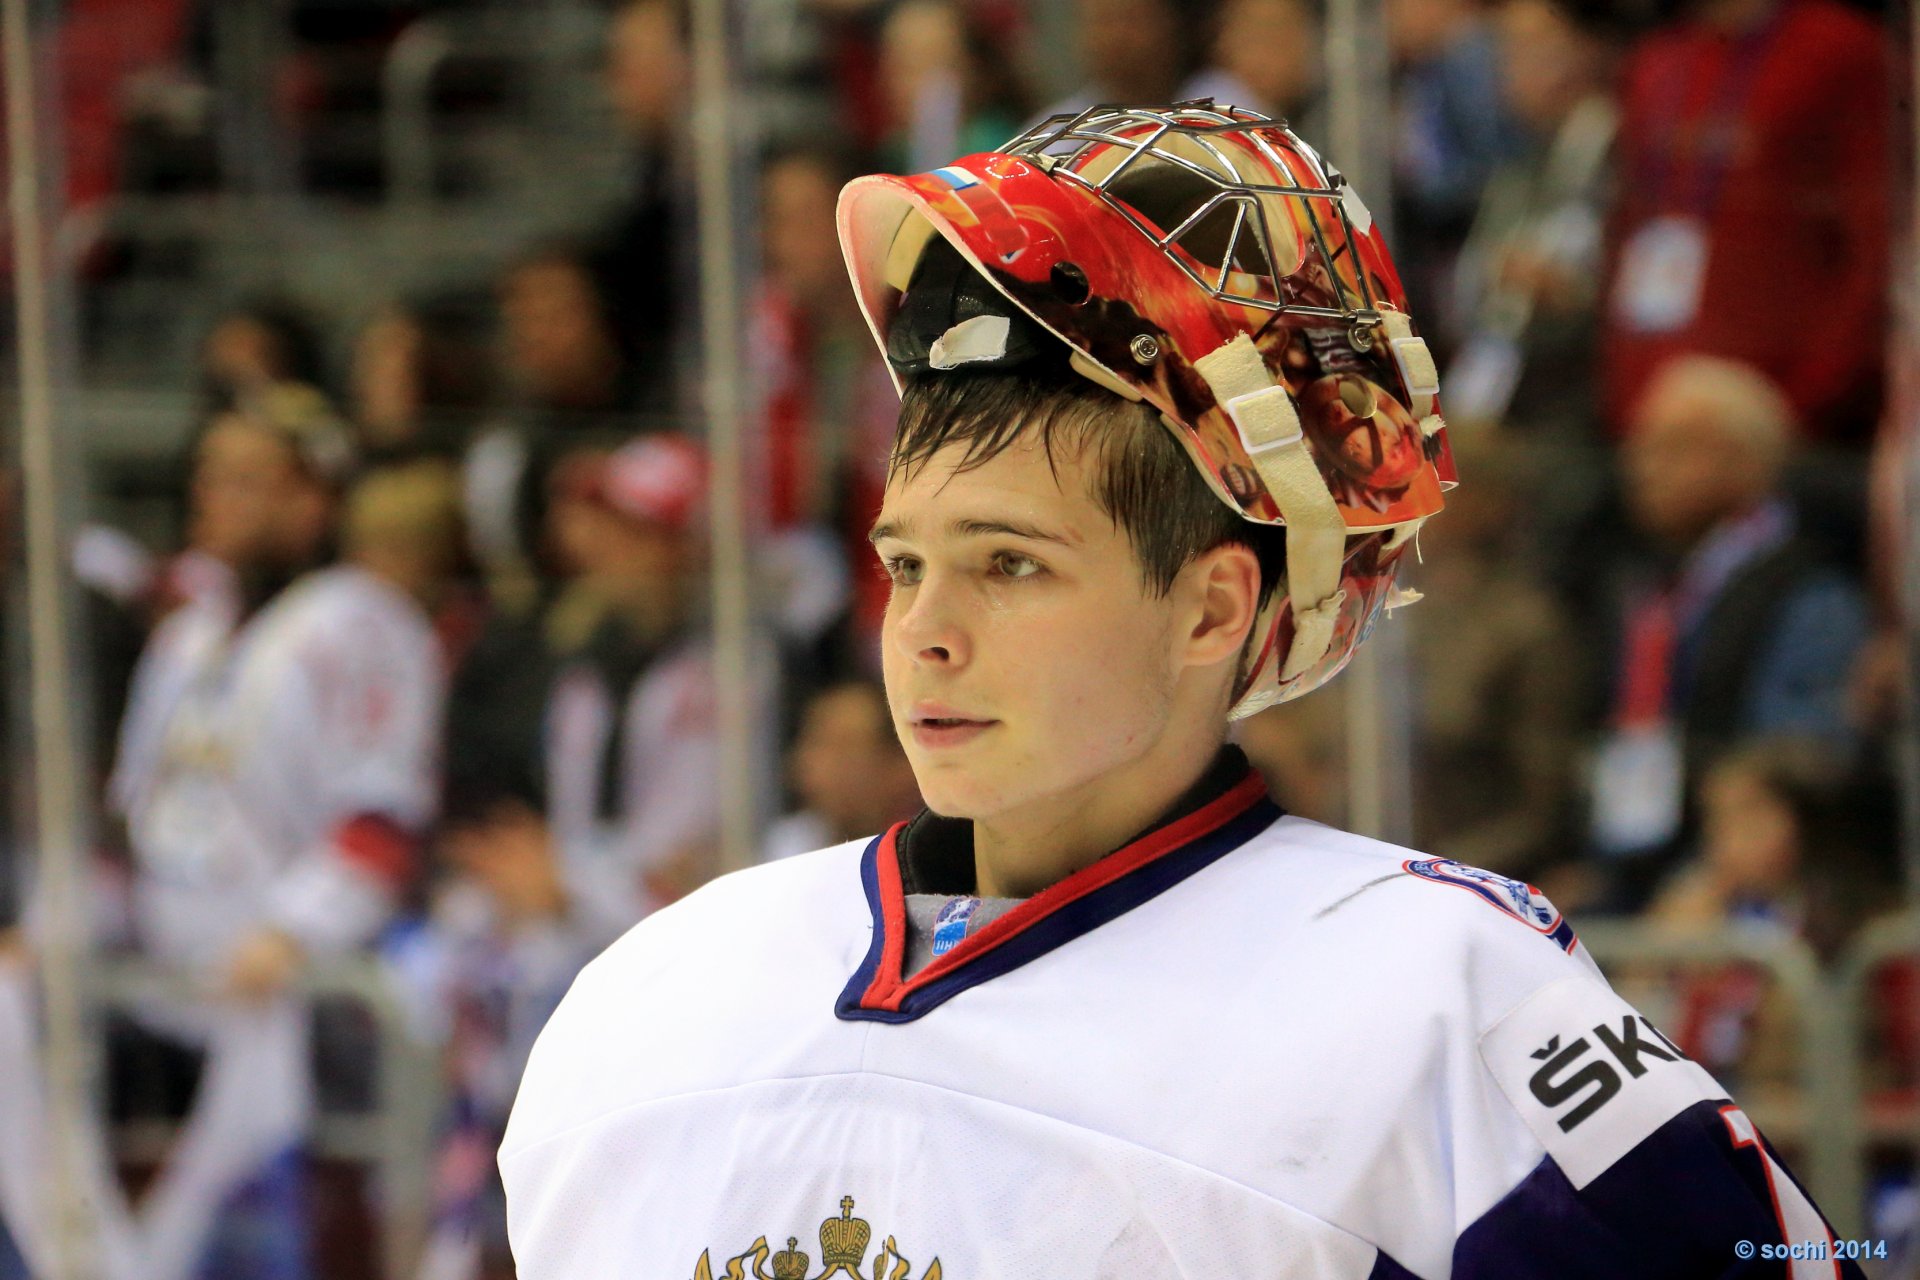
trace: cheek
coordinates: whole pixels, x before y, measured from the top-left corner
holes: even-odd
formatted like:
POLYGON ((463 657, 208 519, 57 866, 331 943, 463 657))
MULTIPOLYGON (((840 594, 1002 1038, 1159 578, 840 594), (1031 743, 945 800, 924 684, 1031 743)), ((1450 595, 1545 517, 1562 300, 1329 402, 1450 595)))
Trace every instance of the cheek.
POLYGON ((1167 715, 1173 684, 1160 631, 1141 627, 1138 598, 1056 617, 1041 635, 1028 631, 1001 647, 1006 681, 1021 690, 1030 719, 1021 738, 1034 767, 1089 774, 1139 754, 1157 735, 1167 715))

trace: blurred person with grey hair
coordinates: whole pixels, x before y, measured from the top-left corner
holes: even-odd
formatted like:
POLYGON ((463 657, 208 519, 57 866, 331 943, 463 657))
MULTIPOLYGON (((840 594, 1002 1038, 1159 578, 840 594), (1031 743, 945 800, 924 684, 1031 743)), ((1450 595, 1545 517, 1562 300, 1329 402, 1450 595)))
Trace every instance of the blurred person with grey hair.
POLYGON ((1860 584, 1807 538, 1781 484, 1796 432, 1795 412, 1778 385, 1755 368, 1715 357, 1688 355, 1664 365, 1637 406, 1623 453, 1623 497, 1640 548, 1599 573, 1609 630, 1604 656, 1610 687, 1604 735, 1593 765, 1591 836, 1596 851, 1612 861, 1624 905, 1636 905, 1693 829, 1689 800, 1703 771, 1735 744, 1757 734, 1792 733, 1824 741, 1838 754, 1858 745, 1845 707, 1848 675, 1867 633, 1867 604, 1860 584))

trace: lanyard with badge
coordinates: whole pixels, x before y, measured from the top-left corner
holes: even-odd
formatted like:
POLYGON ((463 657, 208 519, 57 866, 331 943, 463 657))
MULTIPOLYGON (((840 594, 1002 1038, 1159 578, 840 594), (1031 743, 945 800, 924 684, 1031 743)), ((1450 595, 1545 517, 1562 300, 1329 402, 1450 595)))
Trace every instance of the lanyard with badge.
POLYGON ((1652 168, 1643 192, 1653 215, 1634 229, 1623 246, 1615 277, 1614 306, 1615 316, 1627 329, 1645 334, 1670 333, 1689 326, 1698 312, 1709 255, 1707 227, 1738 154, 1745 106, 1780 24, 1783 2, 1763 24, 1741 37, 1731 51, 1705 108, 1692 119, 1683 118, 1689 78, 1677 75, 1665 79, 1653 113, 1652 168))
POLYGON ((1742 568, 1790 537, 1793 520, 1782 505, 1770 502, 1712 536, 1694 554, 1676 582, 1643 592, 1628 608, 1623 631, 1618 685, 1611 725, 1600 744, 1593 766, 1591 828, 1594 845, 1603 855, 1630 856, 1662 847, 1681 833, 1687 786, 1683 736, 1676 718, 1676 687, 1680 678, 1683 638, 1697 633, 1729 580, 1742 568))

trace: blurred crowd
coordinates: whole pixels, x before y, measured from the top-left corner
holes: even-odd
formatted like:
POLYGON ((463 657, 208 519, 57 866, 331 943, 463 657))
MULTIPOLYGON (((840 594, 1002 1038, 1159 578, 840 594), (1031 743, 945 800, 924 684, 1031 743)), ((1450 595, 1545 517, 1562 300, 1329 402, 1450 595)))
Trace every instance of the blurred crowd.
MULTIPOLYGON (((114 1079, 185 1079, 134 1101, 179 1116, 224 1043, 220 1009, 285 1007, 304 966, 361 952, 387 962, 444 1056, 449 1094, 434 1274, 510 1275, 490 1153, 533 1036, 577 969, 636 920, 716 874, 720 823, 714 652, 711 647, 687 10, 679 0, 637 0, 605 9, 600 91, 623 132, 627 194, 566 237, 527 245, 471 288, 400 297, 364 281, 370 311, 330 315, 272 296, 232 307, 200 343, 199 412, 164 545, 89 525, 73 557, 86 593, 103 847, 97 916, 108 942, 203 974, 208 995, 189 1007, 138 1009, 113 1030, 114 1079)), ((1438 354, 1462 484, 1423 535, 1410 665, 1417 847, 1534 882, 1577 918, 1629 913, 1676 928, 1749 927, 1804 939, 1825 957, 1902 898, 1892 777, 1904 692, 1890 509, 1898 431, 1885 412, 1896 113, 1890 38, 1881 14, 1840 0, 1386 0, 1393 97, 1375 108, 1393 143, 1392 240, 1418 326, 1438 354)), ((865 537, 882 488, 896 398, 841 267, 834 196, 858 172, 924 170, 1090 104, 1205 97, 1282 116, 1321 146, 1328 116, 1321 0, 1074 0, 1063 14, 1001 0, 820 0, 797 11, 785 62, 747 65, 792 107, 757 139, 745 342, 753 586, 761 637, 746 674, 762 712, 763 858, 871 835, 920 805, 876 672, 884 587, 865 537), (1062 89, 1052 35, 1071 29, 1078 87, 1062 89)), ((73 206, 228 182, 199 110, 201 5, 75 0, 64 32, 73 206), (111 60, 89 56, 132 13, 111 60)), ((267 1132, 201 1223, 202 1276, 359 1275, 365 1261, 305 1255, 312 1192, 274 1144, 298 1151, 298 1124, 267 1132)), ((1700 974, 1669 995, 1663 1020, 1692 1055, 1731 1078, 1788 1079, 1793 1045, 1749 972, 1700 974)), ((1235 727, 1284 807, 1337 824, 1346 814, 1340 683, 1235 727)), ((324 78, 318 49, 389 43, 428 7, 391 5, 348 38, 333 27, 280 70, 293 112, 324 78)), ((1888 1079, 1911 1079, 1912 1015, 1889 997, 1880 1029, 1888 1079)), ((352 1025, 295 1018, 296 1031, 354 1052, 352 1025)), ((295 1117, 313 1104, 304 1061, 279 1081, 295 1117)), ((33 950, 31 911, 9 949, 33 950)), ((110 238, 91 269, 116 271, 110 238)))

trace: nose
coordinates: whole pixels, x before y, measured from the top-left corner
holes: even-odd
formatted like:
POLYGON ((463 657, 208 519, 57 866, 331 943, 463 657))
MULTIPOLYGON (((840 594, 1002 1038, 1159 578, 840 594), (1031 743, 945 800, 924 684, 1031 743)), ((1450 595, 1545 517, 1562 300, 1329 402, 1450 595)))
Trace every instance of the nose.
POLYGON ((928 570, 907 599, 897 591, 887 610, 893 632, 892 642, 898 654, 914 663, 951 667, 963 666, 970 657, 970 642, 965 626, 966 608, 960 597, 960 584, 928 570))

